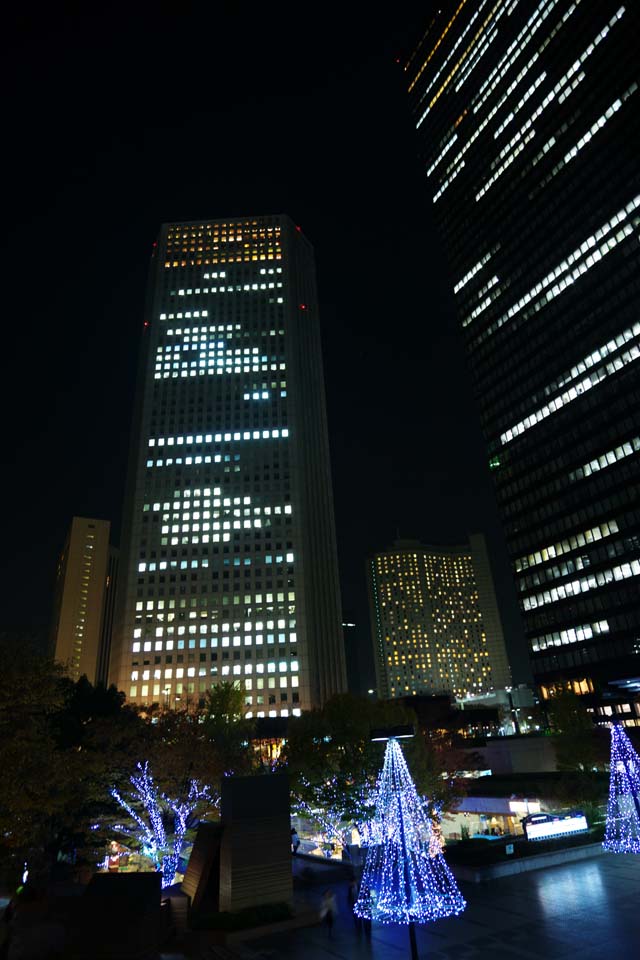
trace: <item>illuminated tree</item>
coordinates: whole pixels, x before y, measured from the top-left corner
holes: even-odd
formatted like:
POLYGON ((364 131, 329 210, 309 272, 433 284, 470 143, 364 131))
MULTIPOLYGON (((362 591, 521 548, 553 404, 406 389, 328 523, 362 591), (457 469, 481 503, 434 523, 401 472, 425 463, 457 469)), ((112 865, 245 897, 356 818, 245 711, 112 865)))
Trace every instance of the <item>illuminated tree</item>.
POLYGON ((640 760, 622 726, 614 723, 611 727, 611 748, 610 783, 606 825, 603 846, 605 850, 616 853, 640 853, 640 760))
POLYGON ((356 828, 361 836, 368 829, 368 818, 372 812, 372 804, 375 799, 373 787, 367 783, 361 784, 331 775, 313 785, 302 776, 298 777, 298 790, 292 794, 291 801, 292 812, 313 824, 323 833, 327 843, 339 842, 344 851, 348 852, 351 842, 352 828, 356 828))
POLYGON ((139 847, 142 853, 153 861, 157 871, 162 872, 162 887, 173 885, 187 829, 195 823, 194 813, 201 803, 213 804, 210 788, 202 785, 198 780, 191 780, 185 798, 172 799, 159 791, 147 763, 143 765, 139 763, 137 767, 139 774, 130 777, 133 789, 129 800, 125 799, 116 788, 111 789, 111 794, 132 819, 135 825, 132 830, 121 824, 117 828, 129 841, 133 840, 139 847), (173 829, 169 831, 168 826, 172 821, 173 829))
POLYGON ((375 814, 369 829, 367 857, 358 899, 353 909, 357 916, 387 923, 423 923, 459 913, 467 906, 442 855, 440 844, 434 841, 432 821, 419 797, 397 740, 388 739, 383 769, 378 782, 375 814))
MULTIPOLYGON (((379 747, 369 739, 371 729, 406 724, 417 725, 416 715, 398 702, 380 702, 347 694, 331 697, 320 710, 305 711, 302 716, 291 719, 286 746, 280 760, 286 762, 291 784, 292 810, 311 823, 324 834, 327 842, 339 842, 347 850, 354 826, 365 843, 374 809, 379 763, 379 747)), ((452 775, 442 775, 463 765, 461 758, 449 747, 442 749, 428 736, 420 735, 408 741, 405 749, 420 794, 428 794, 430 811, 450 808, 459 788, 452 775)))

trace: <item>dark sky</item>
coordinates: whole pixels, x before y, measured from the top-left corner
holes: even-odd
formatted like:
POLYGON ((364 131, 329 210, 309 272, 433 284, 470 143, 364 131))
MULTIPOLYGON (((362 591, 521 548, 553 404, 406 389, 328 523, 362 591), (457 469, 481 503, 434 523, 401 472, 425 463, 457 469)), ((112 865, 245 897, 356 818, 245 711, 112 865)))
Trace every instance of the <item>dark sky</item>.
POLYGON ((6 24, 4 59, 3 377, 4 504, 0 629, 42 629, 48 624, 57 554, 73 514, 111 518, 118 538, 138 343, 149 256, 160 222, 286 212, 300 224, 316 249, 344 614, 357 622, 364 686, 372 681, 364 557, 401 535, 429 542, 454 542, 477 530, 487 533, 516 681, 528 676, 520 623, 462 348, 455 326, 447 267, 436 237, 397 59, 425 26, 410 3, 381 8, 330 5, 182 4, 170 6, 133 4, 128 12, 109 5, 26 8, 6 24))

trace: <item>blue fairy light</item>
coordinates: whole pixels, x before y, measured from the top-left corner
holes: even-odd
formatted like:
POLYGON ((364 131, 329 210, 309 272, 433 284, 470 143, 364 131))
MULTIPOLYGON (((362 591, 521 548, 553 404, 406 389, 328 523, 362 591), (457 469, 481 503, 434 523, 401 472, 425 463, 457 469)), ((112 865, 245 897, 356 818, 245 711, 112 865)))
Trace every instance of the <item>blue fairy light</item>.
POLYGON ((154 781, 148 762, 137 765, 138 774, 129 777, 133 788, 131 802, 124 798, 116 788, 112 788, 111 795, 129 815, 136 825, 132 831, 123 826, 119 827, 120 832, 136 840, 143 855, 152 860, 156 870, 162 873, 162 888, 171 886, 174 882, 186 834, 197 806, 202 801, 214 803, 209 786, 203 786, 197 779, 190 780, 187 796, 183 799, 174 799, 160 792, 154 781), (173 818, 173 840, 169 839, 165 826, 166 818, 173 818), (144 813, 139 813, 132 804, 142 807, 144 813))
POLYGON ((397 923, 406 924, 423 923, 458 914, 465 909, 466 904, 440 850, 439 844, 432 842, 432 825, 410 775, 401 749, 396 739, 388 739, 383 769, 378 782, 375 813, 368 832, 368 851, 358 899, 353 912, 361 918, 379 921, 386 924, 397 923))
POLYGON ((605 833, 603 848, 609 852, 620 853, 640 853, 640 760, 622 726, 618 724, 611 724, 611 754, 609 795, 605 833))

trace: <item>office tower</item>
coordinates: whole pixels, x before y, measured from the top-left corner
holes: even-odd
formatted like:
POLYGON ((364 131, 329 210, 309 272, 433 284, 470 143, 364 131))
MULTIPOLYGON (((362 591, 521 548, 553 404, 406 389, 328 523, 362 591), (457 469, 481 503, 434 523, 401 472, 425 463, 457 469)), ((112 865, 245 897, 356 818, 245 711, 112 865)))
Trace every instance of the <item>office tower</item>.
POLYGON ((54 659, 66 665, 68 674, 74 680, 85 674, 91 683, 106 682, 117 571, 117 551, 109 545, 110 522, 91 518, 74 517, 58 562, 55 592, 51 646, 54 659))
MULTIPOLYGON (((373 683, 372 672, 373 664, 369 657, 368 625, 362 630, 362 624, 358 624, 349 619, 345 619, 342 624, 346 666, 347 686, 349 693, 360 696, 367 695, 368 691, 372 689, 373 683), (363 652, 367 662, 363 664, 363 652), (360 644, 361 633, 364 647, 360 644)), ((344 616, 348 616, 347 612, 343 611, 344 616)))
POLYGON ((640 571, 640 324, 638 314, 640 193, 637 5, 608 0, 541 0, 537 2, 459 0, 439 4, 406 68, 406 83, 434 214, 445 249, 512 564, 534 673, 544 697, 562 685, 581 693, 605 694, 609 685, 633 685, 640 676, 640 607, 637 601, 640 571))
POLYGON ((454 546, 425 546, 416 541, 398 540, 390 551, 377 554, 368 562, 368 584, 378 693, 381 698, 395 698, 415 694, 450 694, 462 697, 510 685, 510 674, 484 537, 476 533, 466 544, 454 546))
POLYGON ((211 687, 222 681, 241 684, 248 716, 288 716, 318 705, 345 687, 345 671, 313 247, 286 215, 164 224, 154 248, 144 329, 123 541, 127 567, 118 604, 118 645, 111 662, 111 676, 133 702, 197 706, 211 687))
POLYGON ((114 624, 117 591, 119 560, 120 552, 118 548, 110 546, 107 561, 107 574, 105 582, 105 592, 103 604, 103 611, 96 676, 96 681, 107 685, 109 681, 109 671, 114 624))

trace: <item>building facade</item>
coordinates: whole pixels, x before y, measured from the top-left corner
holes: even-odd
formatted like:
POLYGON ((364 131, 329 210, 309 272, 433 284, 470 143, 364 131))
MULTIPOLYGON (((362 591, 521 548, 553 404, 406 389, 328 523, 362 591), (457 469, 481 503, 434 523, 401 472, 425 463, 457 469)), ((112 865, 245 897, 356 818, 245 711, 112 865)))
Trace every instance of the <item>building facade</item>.
POLYGON ((534 675, 545 697, 559 686, 603 694, 620 685, 634 686, 640 675, 640 334, 638 303, 640 291, 640 172, 635 145, 640 138, 637 5, 608 0, 542 0, 528 4, 511 0, 457 0, 436 5, 426 31, 406 66, 406 81, 428 189, 446 253, 515 578, 534 675))
POLYGON ((392 550, 377 554, 368 562, 368 584, 378 695, 384 699, 423 694, 450 694, 459 698, 510 685, 510 674, 484 537, 473 534, 469 543, 458 546, 426 546, 414 541, 397 540, 392 550))
POLYGON ((154 249, 143 335, 123 539, 125 567, 118 604, 118 644, 111 661, 111 677, 133 702, 185 706, 200 703, 210 687, 222 681, 241 684, 249 716, 290 716, 317 705, 345 688, 345 669, 319 322, 313 249, 299 228, 286 215, 164 224, 154 249))
POLYGON ((111 633, 113 606, 117 576, 117 551, 109 545, 110 522, 98 519, 74 517, 58 562, 56 581, 51 642, 51 649, 55 659, 66 666, 68 675, 75 681, 85 674, 91 683, 106 682, 111 633))

